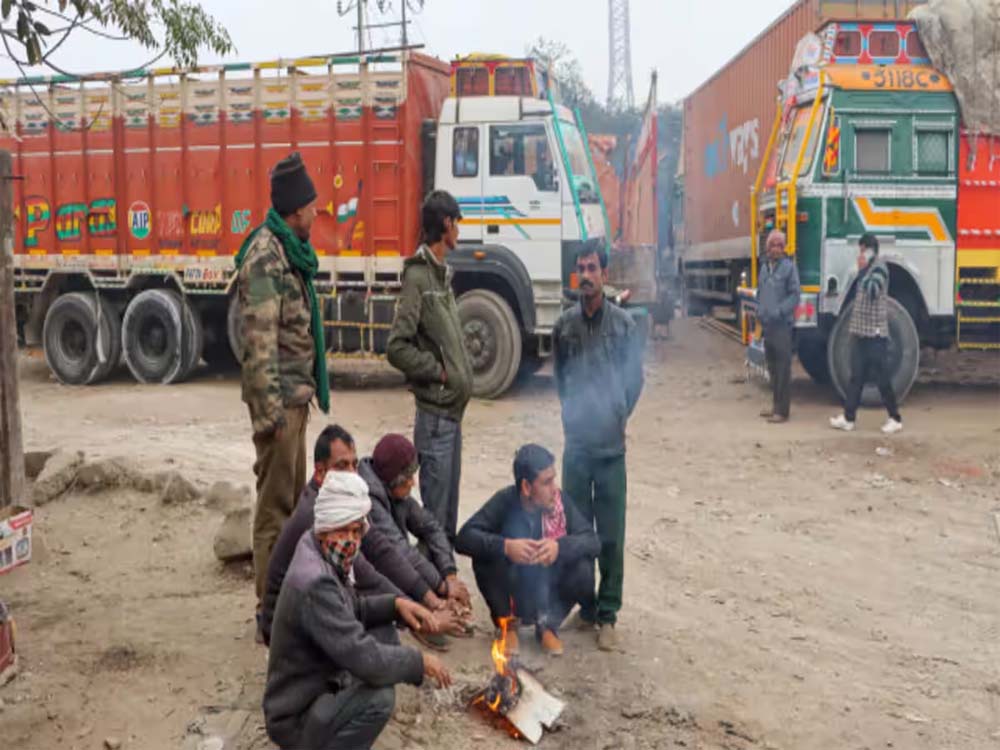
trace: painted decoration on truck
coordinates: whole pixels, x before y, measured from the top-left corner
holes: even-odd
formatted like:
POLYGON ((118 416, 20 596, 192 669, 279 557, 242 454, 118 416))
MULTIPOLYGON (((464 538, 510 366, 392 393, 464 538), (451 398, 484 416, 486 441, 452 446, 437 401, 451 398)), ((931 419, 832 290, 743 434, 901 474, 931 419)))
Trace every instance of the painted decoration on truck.
POLYGON ((748 120, 731 129, 728 126, 727 116, 723 116, 716 129, 717 135, 705 148, 704 157, 704 168, 706 176, 711 179, 724 173, 735 167, 745 175, 749 173, 749 164, 760 157, 760 126, 759 119, 748 120))
POLYGON ((953 239, 938 209, 930 206, 910 207, 891 205, 876 205, 873 199, 866 197, 855 197, 852 201, 865 229, 874 233, 884 234, 898 232, 926 232, 929 240, 947 243, 953 239))
POLYGON ((841 118, 834 115, 831 108, 830 119, 830 125, 828 130, 823 162, 823 171, 824 175, 829 176, 838 174, 840 169, 841 118))
POLYGON ((151 232, 151 215, 149 205, 142 201, 136 201, 131 204, 128 213, 128 223, 130 234, 135 238, 139 240, 144 240, 148 238, 151 232))

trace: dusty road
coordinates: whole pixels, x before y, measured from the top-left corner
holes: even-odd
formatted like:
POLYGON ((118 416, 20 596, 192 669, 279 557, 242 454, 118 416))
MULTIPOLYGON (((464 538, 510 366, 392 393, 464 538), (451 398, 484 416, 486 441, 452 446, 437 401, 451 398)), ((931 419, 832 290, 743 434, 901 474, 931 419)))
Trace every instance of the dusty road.
MULTIPOLYGON (((569 702, 564 727, 543 739, 543 747, 583 750, 612 748, 985 750, 1000 747, 1000 541, 993 514, 1000 510, 1000 372, 975 385, 956 386, 954 372, 932 361, 904 407, 905 433, 886 440, 876 431, 883 415, 864 411, 857 434, 833 434, 824 423, 837 409, 830 395, 797 373, 791 424, 768 426, 757 417, 764 392, 744 382, 738 346, 683 320, 670 341, 655 341, 647 358, 647 387, 630 427, 628 550, 621 654, 599 654, 586 634, 567 634, 568 654, 558 661, 527 654, 542 681, 569 702)), ((0 747, 30 750, 101 748, 108 737, 128 748, 208 748, 211 735, 229 736, 228 748, 267 748, 258 708, 267 657, 251 636, 252 586, 245 565, 223 567, 212 555, 212 537, 222 517, 199 502, 164 508, 155 494, 118 491, 99 494, 72 493, 37 510, 37 560, 0 579, 0 593, 16 615, 23 673, 0 691, 0 747)), ((23 406, 28 448, 83 449, 89 458, 125 455, 152 471, 173 467, 203 487, 218 479, 250 484, 252 451, 235 377, 207 374, 181 387, 144 387, 121 379, 95 388, 66 388, 51 381, 42 360, 25 357, 23 363, 23 406)), ((515 447, 530 439, 561 449, 561 430, 550 376, 537 375, 499 403, 473 403, 466 418, 462 518, 506 482, 515 447)), ((457 697, 404 687, 398 691, 396 716, 378 748, 519 747, 459 707, 457 697)), ((332 417, 353 431, 364 451, 385 431, 411 431, 411 398, 388 376, 339 378, 332 417)), ((488 673, 488 637, 482 633, 445 656, 463 685, 480 684, 488 673)), ((311 437, 324 423, 313 419, 311 437)))

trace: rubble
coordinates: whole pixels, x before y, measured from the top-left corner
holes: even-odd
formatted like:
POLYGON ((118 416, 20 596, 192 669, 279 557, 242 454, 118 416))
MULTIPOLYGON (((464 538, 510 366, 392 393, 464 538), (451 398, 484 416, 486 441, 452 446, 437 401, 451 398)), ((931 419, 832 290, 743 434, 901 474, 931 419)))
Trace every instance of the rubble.
POLYGON ((251 508, 243 507, 228 512, 214 538, 213 547, 215 557, 224 562, 230 562, 252 557, 251 508))
POLYGON ((44 467, 38 475, 33 488, 33 501, 36 506, 44 505, 62 494, 74 483, 79 467, 83 464, 84 456, 82 451, 73 452, 58 450, 45 462, 44 467))
POLYGON ((55 451, 29 451, 24 454, 25 477, 33 481, 39 476, 48 460, 49 460, 55 451))
POLYGON ((237 486, 227 481, 216 481, 209 489, 204 497, 205 503, 208 508, 226 513, 241 508, 250 507, 251 501, 250 489, 247 485, 237 486))
POLYGON ((144 478, 139 470, 123 458, 107 458, 86 463, 79 468, 76 478, 76 487, 92 492, 121 487, 137 487, 144 478))
POLYGON ((197 499, 200 495, 199 490, 188 480, 178 472, 172 471, 167 475, 161 494, 161 503, 165 505, 174 505, 187 503, 197 499))

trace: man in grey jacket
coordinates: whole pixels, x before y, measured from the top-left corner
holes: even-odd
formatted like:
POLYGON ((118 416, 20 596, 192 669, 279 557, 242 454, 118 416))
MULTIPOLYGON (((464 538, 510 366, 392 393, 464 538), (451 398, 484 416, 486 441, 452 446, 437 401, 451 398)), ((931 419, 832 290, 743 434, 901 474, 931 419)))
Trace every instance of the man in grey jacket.
POLYGON ((790 414, 790 393, 794 315, 800 297, 800 285, 798 273, 794 260, 786 253, 786 239, 783 232, 774 229, 768 236, 766 246, 766 258, 761 265, 758 282, 758 317, 763 328, 765 353, 772 391, 772 408, 762 410, 761 415, 771 423, 786 423, 790 414))
POLYGON ((427 675, 440 687, 450 686, 451 676, 439 658, 399 644, 393 624, 397 618, 416 630, 436 626, 433 614, 415 602, 389 594, 359 598, 354 591, 353 564, 367 527, 366 517, 371 506, 366 483, 353 472, 329 472, 316 500, 313 528, 302 536, 279 596, 272 633, 263 708, 268 736, 284 750, 331 750, 337 748, 370 749, 390 718, 394 704, 394 685, 403 682, 419 685, 427 675))

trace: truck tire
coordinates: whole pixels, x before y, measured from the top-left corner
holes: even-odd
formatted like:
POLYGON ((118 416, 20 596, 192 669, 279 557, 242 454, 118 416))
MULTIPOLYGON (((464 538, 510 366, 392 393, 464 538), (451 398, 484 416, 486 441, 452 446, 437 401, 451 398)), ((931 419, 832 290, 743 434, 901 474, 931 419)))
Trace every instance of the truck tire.
MULTIPOLYGON (((891 382, 898 402, 902 403, 916 379, 919 370, 920 344, 918 332, 913 320, 903 305, 890 297, 887 301, 890 338, 887 359, 891 382)), ((844 398, 850 378, 850 343, 849 324, 855 302, 851 301, 840 313, 829 338, 827 353, 831 379, 840 397, 844 398)), ((865 385, 862 395, 861 404, 867 407, 881 406, 881 399, 876 386, 870 383, 865 385)))
POLYGON ((241 324, 238 293, 234 291, 229 300, 227 315, 227 335, 230 349, 234 358, 238 364, 242 364, 242 355, 241 324))
POLYGON ((799 339, 798 346, 798 358, 804 370, 815 383, 825 385, 830 383, 830 373, 829 362, 827 354, 828 344, 826 340, 817 338, 799 339))
POLYGON ((178 382, 188 376, 200 359, 202 340, 200 318, 175 291, 161 289, 151 289, 139 293, 129 304, 125 313, 122 329, 122 345, 127 366, 139 382, 168 384, 178 382))
POLYGON ((121 360, 120 321, 114 308, 104 299, 91 292, 73 292, 58 296, 47 311, 43 327, 43 349, 47 364, 60 382, 71 385, 92 384, 106 378, 121 360))
POLYGON ((509 305, 500 295, 488 290, 476 289, 463 294, 458 301, 458 312, 462 326, 465 346, 473 369, 473 395, 481 398, 494 399, 503 394, 514 381, 521 363, 522 343, 520 330, 515 316, 509 305))
POLYGON ((204 343, 202 356, 209 367, 217 369, 231 369, 236 363, 229 339, 228 332, 228 314, 226 308, 212 311, 202 317, 204 336, 204 343))

